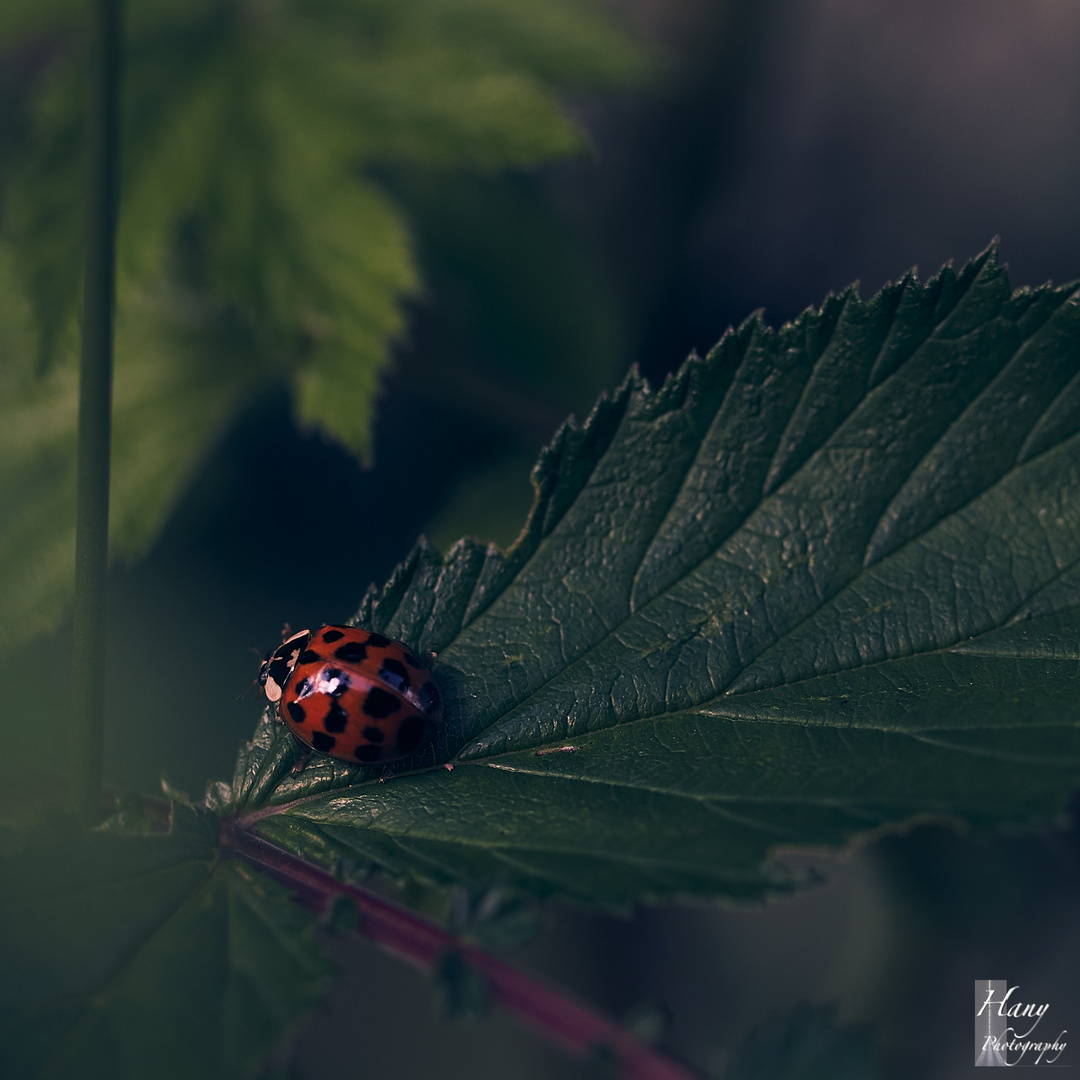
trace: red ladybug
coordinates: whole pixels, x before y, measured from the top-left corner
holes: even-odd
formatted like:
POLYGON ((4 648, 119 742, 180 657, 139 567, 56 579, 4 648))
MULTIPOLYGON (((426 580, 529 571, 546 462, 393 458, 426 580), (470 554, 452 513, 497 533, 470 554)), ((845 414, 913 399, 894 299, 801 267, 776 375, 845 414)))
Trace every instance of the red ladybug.
POLYGON ((431 741, 441 716, 442 699, 429 668, 406 645, 377 633, 341 625, 327 625, 314 632, 306 630, 292 635, 265 659, 260 671, 260 682, 270 703, 277 703, 281 717, 299 741, 321 752, 354 764, 388 763, 407 757, 431 741))

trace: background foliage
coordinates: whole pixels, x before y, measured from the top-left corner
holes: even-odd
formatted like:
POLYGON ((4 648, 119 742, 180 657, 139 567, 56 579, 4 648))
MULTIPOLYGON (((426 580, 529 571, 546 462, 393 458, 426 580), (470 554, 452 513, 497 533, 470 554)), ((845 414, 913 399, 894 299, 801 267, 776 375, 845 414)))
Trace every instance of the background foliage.
MULTIPOLYGON (((580 3, 526 4, 441 2, 264 5, 218 0, 193 5, 134 5, 126 24, 113 540, 114 555, 131 557, 146 550, 206 453, 245 400, 279 382, 292 391, 297 421, 369 460, 374 402, 390 342, 403 332, 402 301, 419 286, 405 210, 374 172, 392 173, 421 206, 462 170, 484 175, 582 151, 584 139, 553 98, 553 90, 623 81, 642 69, 640 54, 611 22, 580 3)), ((9 132, 3 218, 11 343, 4 410, 22 432, 9 466, 20 479, 69 459, 74 416, 70 371, 82 252, 81 154, 86 61, 82 4, 9 7, 3 18, 9 56, 33 69, 16 103, 25 115, 9 132), (53 421, 43 426, 30 419, 46 399, 53 421)), ((70 584, 71 469, 45 484, 38 475, 17 496, 40 533, 12 536, 3 556, 11 580, 4 623, 33 631, 55 624, 70 584)), ((526 369, 550 379, 542 352, 526 369)), ((559 259, 558 240, 543 245, 559 259)))
MULTIPOLYGON (((860 275, 867 294, 915 262, 930 270, 1001 232, 1015 281, 1075 278, 1076 79, 1073 61, 1080 27, 1070 5, 1052 0, 1021 10, 996 0, 977 14, 961 2, 907 6, 767 3, 624 5, 637 26, 670 59, 664 77, 623 98, 575 98, 597 153, 543 173, 458 177, 391 159, 367 175, 413 225, 412 260, 429 286, 406 307, 409 329, 377 411, 374 473, 359 473, 352 459, 294 426, 298 354, 264 356, 241 319, 185 274, 199 259, 181 244, 131 300, 153 340, 179 338, 171 386, 199 388, 203 375, 184 376, 208 329, 238 368, 235 399, 221 363, 206 361, 223 385, 221 401, 201 405, 218 432, 209 442, 182 423, 144 463, 157 472, 135 499, 172 516, 137 536, 158 538, 146 560, 112 576, 109 776, 114 785, 152 790, 162 773, 192 792, 229 771, 238 741, 250 734, 252 699, 235 703, 281 626, 347 618, 368 581, 384 579, 421 529, 448 540, 471 530, 509 543, 528 507, 527 468, 569 407, 583 410, 631 359, 656 377, 763 303, 776 323, 860 275), (339 493, 341 543, 326 545, 323 519, 284 511, 285 494, 311 488, 339 493), (325 571, 315 580, 298 552, 322 551, 325 571), (188 454, 193 468, 181 477, 174 462, 188 454)), ((530 962, 618 1012, 663 996, 675 1017, 667 1039, 696 1061, 716 1063, 771 1011, 804 999, 841 1001, 844 1016, 873 1020, 894 1075, 957 1075, 966 1066, 969 980, 992 969, 1041 988, 1062 1016, 1076 1015, 1075 981, 1054 958, 1069 955, 1078 889, 1075 837, 965 838, 926 828, 827 866, 828 884, 790 904, 743 912, 643 911, 627 923, 562 909, 530 962)), ((295 1050, 307 1073, 353 1065, 353 1047, 337 1060, 333 1034, 343 1022, 358 1030, 371 1068, 488 1071, 562 1068, 495 1018, 477 1035, 419 1024, 389 1046, 380 1036, 403 1015, 425 1010, 426 988, 363 946, 340 942, 354 996, 337 994, 295 1050)), ((13 639, 5 655, 10 770, 3 797, 6 821, 30 813, 22 796, 64 779, 62 719, 43 740, 26 717, 63 716, 67 631, 35 637, 26 618, 4 617, 13 639)), ((45 86, 67 8, 35 4, 36 30, 7 37, 0 79, 6 229, 26 211, 8 201, 30 159, 33 89, 45 86)), ((0 539, 36 556, 0 595, 19 599, 18 582, 55 581, 65 547, 41 541, 55 531, 62 494, 33 514, 2 516, 0 539)), ((3 379, 26 380, 40 346, 26 289, 4 288, 3 379)), ((63 424, 47 430, 41 455, 3 476, 6 508, 65 485, 63 424)), ((32 393, 62 400, 71 329, 57 329, 53 374, 32 393)), ((10 3, 0 18, 21 18, 30 6, 10 3)), ((24 286, 9 249, 4 274, 24 286)), ((270 343, 287 354, 295 338, 270 343)))

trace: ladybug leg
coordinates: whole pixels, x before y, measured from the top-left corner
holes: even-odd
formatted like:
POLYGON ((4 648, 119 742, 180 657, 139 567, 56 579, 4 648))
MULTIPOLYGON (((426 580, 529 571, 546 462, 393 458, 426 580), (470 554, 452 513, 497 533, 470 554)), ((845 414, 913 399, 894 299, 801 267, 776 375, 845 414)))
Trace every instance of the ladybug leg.
POLYGON ((312 752, 310 748, 305 748, 292 767, 290 775, 296 776, 304 769, 310 758, 312 752))
POLYGON ((395 776, 395 771, 393 765, 386 765, 383 769, 379 779, 379 783, 384 783, 395 776))

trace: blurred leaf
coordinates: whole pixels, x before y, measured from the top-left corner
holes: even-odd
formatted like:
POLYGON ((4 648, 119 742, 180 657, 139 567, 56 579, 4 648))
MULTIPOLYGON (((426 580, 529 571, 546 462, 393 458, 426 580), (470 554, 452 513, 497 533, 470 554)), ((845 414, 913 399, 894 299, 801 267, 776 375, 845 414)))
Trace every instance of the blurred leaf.
MULTIPOLYGON (((127 22, 112 512, 114 554, 127 558, 145 551, 215 439, 243 402, 269 382, 285 380, 294 386, 298 418, 369 458, 373 409, 389 341, 403 331, 401 300, 418 285, 404 215, 367 175, 374 165, 493 171, 579 150, 581 137, 556 104, 556 88, 626 77, 640 64, 635 47, 597 11, 574 0, 527 4, 505 0, 345 0, 312 4, 246 5, 218 0, 154 0, 129 7, 127 22)), ((0 528, 4 624, 23 636, 55 624, 70 593, 73 536, 75 319, 82 267, 81 151, 86 74, 82 4, 12 4, 0 18, 3 48, 42 52, 30 79, 32 129, 10 139, 21 151, 2 175, 11 179, 1 205, 12 254, 1 253, 0 331, 6 454, 0 467, 0 495, 10 510, 0 528)))
POLYGON ((437 1013, 442 1019, 466 1023, 481 1019, 489 1013, 491 1004, 491 991, 487 980, 483 974, 471 967, 460 953, 451 951, 442 955, 432 972, 437 991, 437 1013))
POLYGON ((412 348, 399 360, 411 392, 437 395, 441 401, 475 412, 526 439, 530 455, 549 437, 568 412, 587 413, 598 395, 625 371, 625 351, 614 299, 584 244, 555 212, 538 178, 520 175, 499 179, 409 173, 391 178, 392 189, 417 224, 418 256, 431 292, 414 323, 412 348))
POLYGON ((244 1075, 319 1001, 330 970, 310 934, 315 922, 296 906, 283 901, 285 890, 238 862, 216 863, 216 821, 175 805, 168 836, 131 836, 105 830, 90 834, 23 834, 18 848, 1 855, 0 932, 5 963, 0 983, 0 1070, 8 1078, 67 1076, 121 1080, 125 1078, 228 1078, 244 1075))
POLYGON ((357 930, 361 922, 361 916, 354 900, 347 895, 339 894, 333 898, 323 919, 323 926, 331 935, 343 935, 357 930))
POLYGON ((5 233, 14 241, 13 251, 16 273, 8 284, 30 300, 34 318, 35 350, 34 357, 39 374, 46 372, 57 358, 58 347, 66 332, 73 332, 74 310, 82 272, 84 202, 81 197, 79 164, 82 146, 82 114, 85 102, 80 90, 88 84, 89 74, 80 62, 55 77, 43 79, 43 89, 30 104, 31 132, 7 169, 4 214, 5 233), (48 130, 49 138, 44 140, 38 132, 48 130))
POLYGON ((802 1003, 786 1015, 772 1017, 749 1034, 733 1055, 724 1076, 725 1080, 875 1080, 880 1074, 874 1062, 874 1047, 871 1031, 864 1026, 842 1025, 837 1020, 835 1006, 802 1003))
POLYGON ((77 14, 76 7, 72 0, 7 0, 0 8, 0 35, 41 33, 53 29, 70 27, 77 14))
POLYGON ((532 492, 527 480, 531 462, 522 455, 514 454, 461 477, 449 493, 444 504, 425 528, 425 533, 435 547, 445 550, 450 548, 457 538, 466 535, 507 548, 511 546, 520 532, 532 501, 532 492))
MULTIPOLYGON (((161 287, 154 293, 133 294, 118 323, 112 448, 111 543, 113 557, 130 558, 142 553, 155 536, 190 478, 244 397, 259 385, 262 373, 246 333, 197 297, 161 287)), ((10 252, 0 247, 0 503, 6 508, 0 518, 0 641, 19 640, 55 624, 70 599, 74 570, 75 453, 78 379, 69 338, 66 357, 42 378, 33 373, 33 323, 12 284, 10 252)))
POLYGON ((391 781, 317 755, 295 776, 295 741, 268 713, 238 762, 230 799, 266 838, 331 866, 343 855, 431 881, 505 881, 531 891, 614 905, 682 893, 752 897, 792 884, 766 858, 777 845, 833 844, 922 814, 984 824, 1050 819, 1080 779, 1080 745, 1073 683, 1080 631, 1080 470, 1080 311, 1071 286, 1012 292, 992 250, 956 274, 949 268, 922 286, 909 277, 863 303, 852 289, 774 333, 753 319, 653 392, 633 376, 580 427, 565 426, 534 472, 538 496, 523 535, 508 553, 462 541, 444 559, 421 543, 381 592, 368 594, 357 622, 435 653, 446 718, 437 743, 391 781))
POLYGON ((652 1045, 659 1044, 670 1036, 674 1018, 669 1005, 663 1000, 641 1002, 625 1015, 622 1022, 637 1038, 652 1045))
POLYGON ((514 949, 533 939, 540 930, 540 916, 534 901, 527 897, 510 892, 498 886, 472 891, 462 887, 456 888, 451 895, 447 916, 447 929, 456 936, 470 939, 485 949, 498 952, 514 949))
MULTIPOLYGON (((125 82, 125 149, 120 257, 123 285, 141 281, 185 238, 189 272, 220 302, 234 305, 262 346, 263 362, 291 372, 299 383, 299 414, 365 457, 370 453, 371 406, 388 341, 402 330, 399 300, 417 285, 402 215, 361 175, 369 165, 394 163, 492 171, 578 151, 582 140, 553 98, 555 88, 624 79, 641 66, 637 52, 606 18, 577 0, 540 4, 487 0, 419 0, 391 5, 372 0, 254 8, 207 0, 196 5, 155 3, 135 6, 129 17, 125 82)), ((17 179, 7 228, 18 241, 21 276, 32 297, 46 359, 51 359, 57 331, 73 317, 81 265, 80 151, 84 74, 80 37, 71 32, 42 81, 36 136, 17 179)))

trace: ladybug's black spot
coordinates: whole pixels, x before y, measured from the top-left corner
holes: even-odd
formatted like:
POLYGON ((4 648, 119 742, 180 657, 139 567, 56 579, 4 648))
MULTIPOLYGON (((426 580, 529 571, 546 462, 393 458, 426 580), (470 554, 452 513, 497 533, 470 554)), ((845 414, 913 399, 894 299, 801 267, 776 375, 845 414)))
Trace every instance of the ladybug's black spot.
POLYGON ((315 731, 312 736, 312 746, 321 753, 329 753, 334 747, 336 743, 336 739, 332 736, 320 731, 315 731))
POLYGON ((340 704, 337 700, 334 700, 331 705, 324 719, 324 727, 329 732, 339 733, 345 731, 348 721, 348 713, 340 704))
POLYGON ((363 643, 357 642, 349 642, 338 647, 334 654, 334 657, 344 662, 355 663, 361 662, 366 658, 367 652, 366 647, 363 643))
POLYGON ((401 691, 409 690, 411 684, 408 672, 404 665, 396 660, 388 658, 383 661, 377 675, 385 682, 401 691))
POLYGON ((326 643, 332 643, 340 639, 345 636, 342 631, 335 629, 326 629, 322 635, 322 640, 326 643))
POLYGON ((312 650, 306 649, 300 654, 298 662, 301 664, 307 664, 315 662, 321 659, 318 653, 312 650))
POLYGON ((309 678, 304 678, 297 683, 294 690, 298 698, 304 697, 311 692, 311 682, 309 678))
POLYGON ((375 719, 381 719, 391 715, 401 707, 401 699, 395 695, 378 687, 375 687, 368 691, 364 705, 364 712, 369 716, 375 719))
POLYGON ((385 737, 384 733, 380 728, 373 726, 366 726, 362 732, 363 738, 369 742, 379 744, 383 742, 385 737))
POLYGON ((404 659, 408 665, 415 669, 419 669, 423 667, 421 661, 408 649, 403 650, 404 659))
POLYGON ((289 702, 287 708, 291 718, 295 723, 301 725, 305 723, 306 719, 306 714, 304 708, 296 702, 289 702))
POLYGON ((390 644, 390 639, 380 634, 372 632, 368 637, 368 643, 374 647, 379 648, 384 648, 390 644))
POLYGON ((437 688, 433 682, 429 681, 420 688, 419 697, 422 706, 425 712, 431 713, 439 709, 441 705, 441 697, 437 688))
POLYGON ((380 746, 368 744, 360 744, 354 752, 354 756, 360 761, 366 763, 372 763, 379 760, 382 756, 383 751, 380 746))
POLYGON ((417 749, 428 727, 428 722, 426 718, 417 714, 415 714, 406 718, 398 728, 396 743, 397 752, 401 755, 410 754, 417 749))

